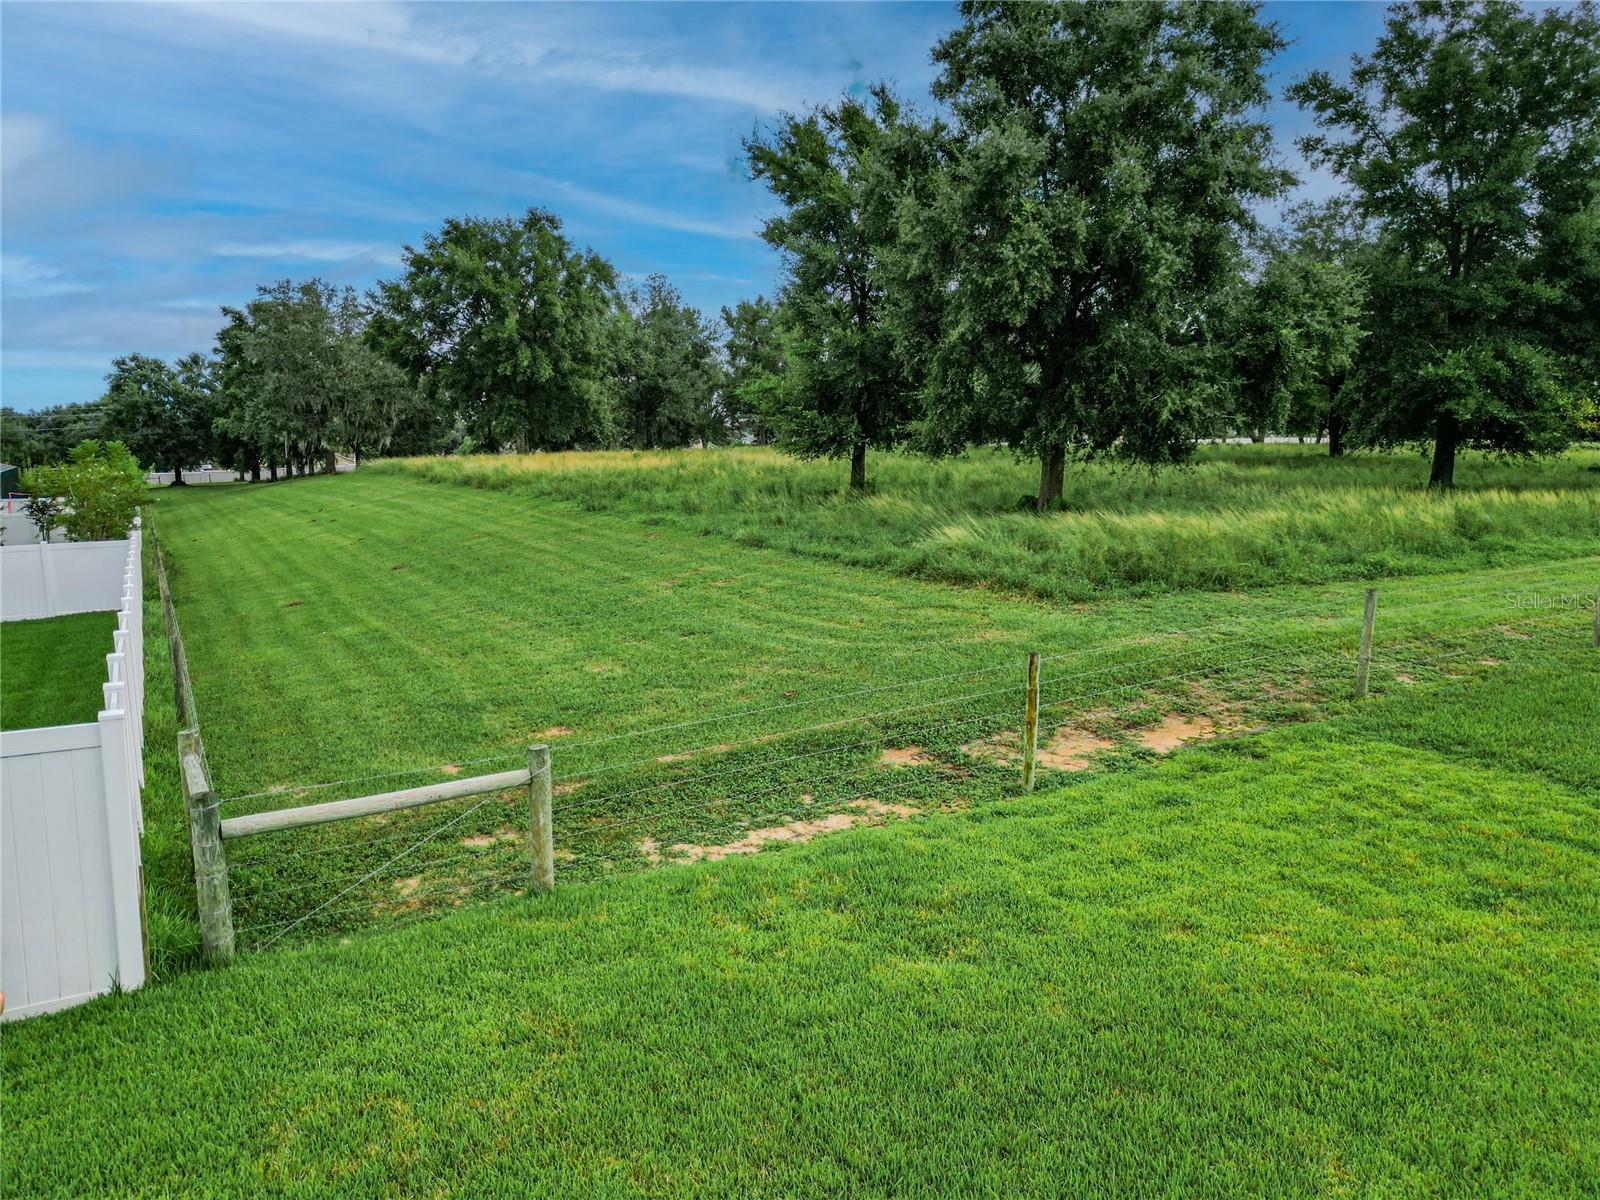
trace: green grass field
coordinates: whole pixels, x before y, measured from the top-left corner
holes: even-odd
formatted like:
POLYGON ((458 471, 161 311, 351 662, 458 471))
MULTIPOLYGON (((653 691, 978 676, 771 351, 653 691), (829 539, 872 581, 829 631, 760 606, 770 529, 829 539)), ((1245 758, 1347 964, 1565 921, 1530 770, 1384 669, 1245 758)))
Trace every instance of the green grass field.
POLYGON ((1570 627, 1486 676, 1400 690, 1339 718, 1202 747, 1056 791, 844 834, 748 860, 675 867, 476 907, 447 919, 270 954, 6 1030, 7 1187, 28 1196, 760 1196, 773 1195, 1592 1196, 1600 1165, 1600 741, 1600 656, 1570 627))
POLYGON ((115 613, 95 612, 51 618, 0 623, 0 729, 20 729, 93 721, 102 707, 107 655, 113 648, 115 613))
POLYGON ((1234 448, 1165 477, 1086 470, 1070 495, 1081 511, 1038 517, 1014 511, 1027 471, 995 454, 939 465, 880 456, 874 497, 843 500, 835 466, 787 464, 763 450, 388 465, 351 476, 161 492, 148 521, 166 557, 224 817, 510 767, 547 740, 556 772, 557 894, 527 897, 526 797, 516 792, 228 844, 239 961, 200 972, 186 824, 177 784, 165 639, 147 638, 146 885, 155 986, 5 1030, 6 1184, 37 1196, 1017 1195, 1588 1195, 1600 1164, 1600 740, 1600 653, 1589 646, 1600 546, 1594 454, 1533 466, 1468 459, 1459 495, 1432 498, 1402 484, 1414 461, 1370 456, 1335 464, 1292 448, 1234 448), (1016 772, 1027 650, 1044 653, 1041 790, 1020 796, 1016 772), (1380 594, 1369 700, 1351 699, 1363 592, 1380 594), (975 558, 932 549, 956 523, 971 529, 975 558), (1291 549, 1261 538, 1283 514, 1302 514, 1291 549))
MULTIPOLYGON (((1174 720, 1206 720, 1222 733, 1335 714, 1348 702, 1364 584, 1285 585, 1248 593, 1181 592, 1069 607, 788 554, 506 490, 442 486, 391 472, 306 480, 278 488, 226 488, 162 494, 154 524, 166 548, 209 756, 227 816, 518 766, 530 741, 552 742, 558 787, 556 831, 563 875, 581 879, 652 866, 670 846, 719 846, 758 830, 896 804, 916 808, 980 804, 1013 788, 1026 650, 1043 651, 1046 719, 1106 770, 1151 756, 1143 735, 1174 720), (910 747, 908 761, 885 765, 884 751, 910 747)), ((524 799, 513 793, 491 803, 472 802, 239 843, 229 857, 236 921, 245 947, 406 919, 523 882, 526 857, 524 799), (387 859, 447 819, 459 823, 391 871, 387 859)), ((1388 580, 1382 591, 1376 686, 1474 671, 1570 612, 1508 610, 1507 591, 1580 594, 1600 570, 1589 558, 1388 580)), ((178 838, 149 856, 152 885, 161 895, 187 895, 188 850, 178 838)), ((164 923, 162 956, 180 959, 193 947, 193 925, 164 923)))

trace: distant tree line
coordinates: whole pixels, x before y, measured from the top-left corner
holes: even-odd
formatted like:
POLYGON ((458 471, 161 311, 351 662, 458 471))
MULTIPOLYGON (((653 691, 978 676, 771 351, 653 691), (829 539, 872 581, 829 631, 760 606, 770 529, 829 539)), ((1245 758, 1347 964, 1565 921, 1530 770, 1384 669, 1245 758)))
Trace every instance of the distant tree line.
POLYGON ((852 489, 869 487, 868 452, 900 446, 935 456, 993 444, 1039 461, 1038 507, 1056 502, 1068 461, 1102 455, 1148 464, 1184 463, 1206 437, 1326 436, 1331 455, 1363 447, 1431 446, 1431 484, 1450 487, 1459 448, 1542 454, 1600 433, 1600 30, 1592 3, 1534 11, 1508 4, 1437 0, 1394 6, 1373 52, 1355 60, 1346 81, 1313 71, 1287 92, 1317 123, 1299 146, 1346 189, 1266 229, 1257 214, 1295 182, 1276 160, 1264 112, 1267 64, 1284 42, 1253 4, 1021 4, 968 0, 957 28, 933 48, 940 116, 920 117, 883 86, 781 120, 745 141, 751 172, 782 205, 761 233, 784 257, 782 288, 705 319, 660 275, 630 289, 609 261, 570 242, 555 214, 452 219, 403 252, 400 271, 364 296, 317 281, 276 283, 225 317, 213 352, 166 363, 137 354, 116 360, 99 403, 6 417, 8 452, 23 462, 59 459, 78 436, 119 437, 145 464, 175 470, 209 460, 257 477, 332 467, 335 455, 660 446, 771 440, 794 455, 846 459, 852 489))
POLYGON ((6 452, 24 466, 64 461, 83 439, 116 438, 147 467, 175 474, 205 462, 257 479, 336 469, 336 456, 438 452, 707 445, 768 436, 758 416, 737 393, 779 367, 773 306, 760 297, 723 314, 731 329, 727 361, 720 333, 660 274, 628 289, 605 259, 571 244, 554 214, 532 209, 521 217, 452 219, 404 253, 402 273, 365 295, 318 280, 269 284, 243 307, 225 307, 212 354, 189 354, 173 362, 136 353, 115 359, 101 400, 29 413, 4 410, 6 452))
POLYGON ((753 172, 785 206, 763 231, 787 262, 776 341, 788 371, 747 387, 780 444, 800 454, 848 458, 852 487, 865 487, 867 451, 902 444, 934 455, 994 443, 1039 460, 1038 506, 1059 496, 1065 461, 1100 454, 1153 464, 1185 461, 1207 436, 1326 435, 1331 455, 1356 447, 1431 446, 1431 485, 1451 487, 1460 447, 1523 455, 1552 452, 1600 432, 1600 31, 1592 3, 1534 11, 1505 3, 1427 2, 1393 6, 1375 50, 1355 60, 1347 83, 1315 71, 1288 90, 1318 126, 1299 146, 1347 187, 1329 202, 1292 208, 1279 228, 1263 229, 1255 213, 1294 182, 1275 162, 1263 111, 1266 64, 1284 43, 1253 5, 1154 3, 1115 5, 968 0, 959 27, 934 48, 939 119, 918 120, 885 87, 792 117, 747 142, 753 172))

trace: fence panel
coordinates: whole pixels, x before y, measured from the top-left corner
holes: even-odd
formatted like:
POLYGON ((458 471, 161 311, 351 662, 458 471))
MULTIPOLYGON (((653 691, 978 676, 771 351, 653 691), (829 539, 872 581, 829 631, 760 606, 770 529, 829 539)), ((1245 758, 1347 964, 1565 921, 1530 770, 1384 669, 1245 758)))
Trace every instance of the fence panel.
MULTIPOLYGON (((77 1004, 116 987, 140 987, 146 976, 141 891, 143 664, 141 535, 137 526, 125 542, 86 544, 118 551, 113 562, 98 561, 108 578, 81 580, 110 595, 118 618, 111 651, 107 656, 102 710, 95 722, 0 732, 0 988, 5 994, 4 1020, 32 1016, 77 1004)), ((19 548, 50 551, 77 546, 19 548)), ((10 571, 9 547, 3 569, 10 571)))
POLYGON ((123 599, 124 567, 130 544, 128 540, 0 546, 0 620, 38 619, 76 613, 117 610, 123 599))
POLYGON ((0 733, 0 784, 6 799, 0 810, 4 909, 0 979, 6 998, 5 1019, 10 1020, 70 1006, 109 991, 115 983, 130 989, 145 981, 137 883, 138 858, 125 779, 108 778, 108 756, 119 766, 124 752, 119 740, 108 747, 102 736, 125 734, 126 714, 104 714, 98 722, 0 733))

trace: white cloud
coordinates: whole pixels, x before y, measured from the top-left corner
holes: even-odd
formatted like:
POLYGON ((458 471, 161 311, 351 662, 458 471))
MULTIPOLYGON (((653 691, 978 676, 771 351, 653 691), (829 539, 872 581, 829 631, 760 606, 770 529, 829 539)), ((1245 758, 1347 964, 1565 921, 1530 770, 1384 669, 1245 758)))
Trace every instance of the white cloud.
POLYGON ((539 28, 512 32, 503 27, 477 30, 439 20, 440 14, 456 15, 449 6, 416 8, 376 0, 366 3, 233 3, 178 6, 186 18, 195 15, 267 36, 342 52, 357 50, 398 57, 436 66, 496 74, 527 82, 544 82, 729 104, 770 112, 802 105, 806 89, 768 74, 754 75, 691 61, 689 46, 666 51, 654 43, 645 48, 602 32, 593 22, 560 29, 565 13, 536 6, 519 14, 537 22, 539 28), (609 47, 598 44, 609 35, 616 42, 609 47))
POLYGON ((114 147, 89 147, 64 134, 55 122, 29 114, 7 113, 0 117, 0 196, 7 235, 12 237, 20 226, 112 202, 121 204, 134 194, 150 187, 167 174, 155 162, 114 147))
POLYGON ((71 278, 54 265, 32 256, 19 254, 0 254, 0 294, 10 299, 36 298, 79 293, 93 290, 91 285, 71 278))
POLYGON ((476 50, 470 44, 417 28, 409 12, 400 5, 375 1, 363 3, 234 3, 181 5, 183 14, 200 15, 219 22, 246 27, 257 32, 303 42, 322 42, 336 47, 372 50, 428 62, 460 66, 470 60, 476 50))
POLYGON ((39 117, 26 114, 7 113, 0 115, 0 168, 9 184, 13 173, 42 158, 60 143, 60 136, 51 123, 39 117))
POLYGON ((366 261, 391 265, 400 262, 398 246, 386 244, 310 239, 284 239, 251 242, 241 241, 222 242, 212 247, 211 253, 219 257, 297 260, 311 262, 333 262, 366 261))
POLYGON ((708 221, 675 213, 665 209, 600 192, 566 180, 553 179, 523 173, 538 186, 557 190, 583 208, 612 216, 633 224, 640 224, 703 236, 743 241, 757 237, 756 219, 752 217, 743 222, 726 222, 708 221))
POLYGON ((800 90, 774 79, 759 79, 736 72, 700 66, 650 63, 642 54, 619 53, 607 56, 590 53, 534 54, 526 65, 541 78, 572 84, 586 84, 609 90, 670 96, 742 106, 768 112, 801 107, 804 101, 800 90))

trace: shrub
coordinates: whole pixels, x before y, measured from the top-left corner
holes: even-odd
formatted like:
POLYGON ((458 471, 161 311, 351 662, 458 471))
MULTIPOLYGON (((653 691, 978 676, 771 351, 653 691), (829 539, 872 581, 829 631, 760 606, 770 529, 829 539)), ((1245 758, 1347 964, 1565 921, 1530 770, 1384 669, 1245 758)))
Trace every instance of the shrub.
MULTIPOLYGON (((60 525, 72 541, 116 540, 125 536, 135 518, 146 492, 143 474, 136 460, 121 442, 85 440, 72 449, 68 463, 30 469, 22 478, 23 487, 35 497, 50 497, 60 501, 59 514, 51 523, 60 525)), ((30 501, 30 515, 36 510, 30 501)))
POLYGON ((41 540, 46 543, 50 543, 52 530, 61 524, 65 505, 60 497, 49 492, 38 492, 27 497, 24 503, 25 511, 39 531, 41 540))

